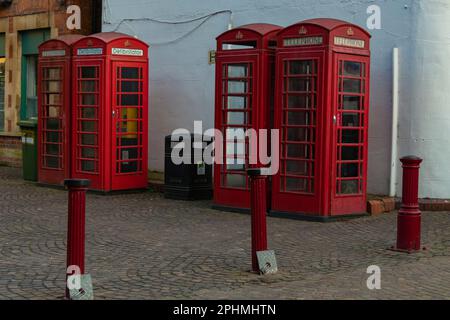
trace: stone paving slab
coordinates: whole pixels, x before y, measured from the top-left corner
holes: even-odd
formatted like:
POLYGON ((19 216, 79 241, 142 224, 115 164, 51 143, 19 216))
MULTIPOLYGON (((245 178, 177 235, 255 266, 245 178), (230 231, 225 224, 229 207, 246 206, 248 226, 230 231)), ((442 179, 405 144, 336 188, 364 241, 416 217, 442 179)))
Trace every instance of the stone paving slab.
MULTIPOLYGON (((92 275, 95 299, 450 299, 450 214, 446 212, 424 212, 423 217, 423 243, 429 249, 417 254, 403 254, 385 250, 395 243, 396 214, 388 214, 348 221, 323 224, 274 218, 268 218, 269 248, 276 251, 279 274, 263 277, 250 273, 250 216, 213 210, 209 201, 189 202, 166 200, 158 193, 146 193, 106 196, 87 194, 86 271, 92 275), (371 265, 379 265, 382 272, 382 290, 368 291, 366 268, 371 265)), ((67 215, 67 191, 44 188, 22 180, 18 169, 0 167, 0 299, 60 299, 64 295, 67 215)))

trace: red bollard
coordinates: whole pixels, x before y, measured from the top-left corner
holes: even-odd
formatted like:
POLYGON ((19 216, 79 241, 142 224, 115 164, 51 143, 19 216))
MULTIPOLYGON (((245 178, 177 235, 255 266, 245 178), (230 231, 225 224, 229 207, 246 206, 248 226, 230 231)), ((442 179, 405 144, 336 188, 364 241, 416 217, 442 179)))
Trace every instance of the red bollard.
POLYGON ((401 159, 403 170, 403 181, 402 204, 401 208, 398 213, 397 230, 397 244, 396 249, 400 251, 413 252, 421 249, 421 212, 419 208, 418 196, 419 182, 419 173, 420 165, 423 160, 421 158, 414 156, 408 156, 401 159))
POLYGON ((267 227, 266 223, 267 205, 266 191, 267 185, 267 169, 261 168, 253 168, 247 170, 247 173, 250 178, 251 188, 251 223, 252 245, 252 270, 255 272, 259 272, 259 267, 256 253, 259 251, 267 251, 267 227))
MULTIPOLYGON (((67 244, 67 268, 70 266, 77 266, 80 271, 80 275, 83 275, 85 270, 85 215, 86 193, 91 180, 81 179, 67 179, 63 183, 69 191, 68 208, 68 221, 67 244)), ((66 283, 66 298, 69 298, 69 291, 67 287, 67 281, 66 283)))

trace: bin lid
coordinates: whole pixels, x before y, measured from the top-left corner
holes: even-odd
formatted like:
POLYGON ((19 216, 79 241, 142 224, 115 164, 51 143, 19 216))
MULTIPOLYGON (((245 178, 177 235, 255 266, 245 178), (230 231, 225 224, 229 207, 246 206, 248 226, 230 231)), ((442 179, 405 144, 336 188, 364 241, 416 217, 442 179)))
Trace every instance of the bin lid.
POLYGON ((36 118, 30 118, 27 120, 22 120, 17 123, 21 128, 33 128, 37 127, 38 121, 38 119, 36 118))

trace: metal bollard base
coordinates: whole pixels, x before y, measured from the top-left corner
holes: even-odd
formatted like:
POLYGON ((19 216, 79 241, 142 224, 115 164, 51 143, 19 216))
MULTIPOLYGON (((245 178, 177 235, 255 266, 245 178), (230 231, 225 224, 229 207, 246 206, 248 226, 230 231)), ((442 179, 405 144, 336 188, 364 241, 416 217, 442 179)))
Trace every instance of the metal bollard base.
POLYGON ((94 297, 92 281, 91 275, 87 274, 80 276, 80 283, 81 281, 80 289, 70 289, 69 292, 69 300, 94 300, 94 297))
POLYGON ((393 247, 387 248, 387 250, 395 252, 411 254, 418 253, 429 250, 429 248, 427 247, 423 247, 419 249, 409 249, 411 250, 406 249, 402 249, 395 246, 391 246, 393 247))
POLYGON ((278 268, 275 253, 273 250, 269 250, 265 251, 260 251, 256 252, 258 262, 259 270, 260 275, 265 275, 274 274, 278 272, 278 268))

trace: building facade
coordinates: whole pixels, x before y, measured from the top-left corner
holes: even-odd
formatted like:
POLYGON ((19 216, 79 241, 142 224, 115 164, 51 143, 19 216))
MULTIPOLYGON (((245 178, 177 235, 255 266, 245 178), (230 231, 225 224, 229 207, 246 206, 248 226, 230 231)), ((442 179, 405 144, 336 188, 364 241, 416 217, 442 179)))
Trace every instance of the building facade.
POLYGON ((369 165, 368 192, 375 194, 388 194, 392 190, 397 195, 401 194, 401 170, 399 161, 391 162, 392 144, 398 157, 414 154, 424 158, 421 174, 420 197, 450 198, 450 170, 448 165, 450 134, 450 113, 448 103, 450 99, 450 46, 448 35, 450 24, 450 2, 446 0, 325 0, 321 1, 307 0, 226 0, 187 0, 183 1, 169 0, 137 1, 104 0, 103 31, 119 31, 134 35, 150 44, 150 67, 149 164, 151 170, 164 171, 164 136, 179 128, 193 129, 193 121, 202 120, 206 130, 214 125, 214 65, 208 63, 208 53, 216 47, 215 38, 227 29, 245 24, 261 22, 287 26, 302 20, 321 17, 345 20, 366 28, 372 34, 371 89, 369 144, 369 165), (395 47, 399 50, 398 98, 399 104, 398 122, 393 123, 393 53, 395 47), (374 5, 379 8, 379 25, 373 23, 374 5), (392 139, 393 128, 398 128, 398 136, 392 139))
POLYGON ((17 123, 37 116, 37 98, 36 94, 37 76, 36 72, 38 47, 43 41, 63 34, 74 33, 88 34, 101 31, 101 1, 94 0, 75 0, 71 1, 61 0, 14 0, 0 2, 0 165, 21 166, 22 161, 21 130, 17 123), (76 5, 80 7, 81 11, 80 19, 81 25, 79 29, 69 30, 66 23, 71 14, 67 9, 70 5, 76 5))

